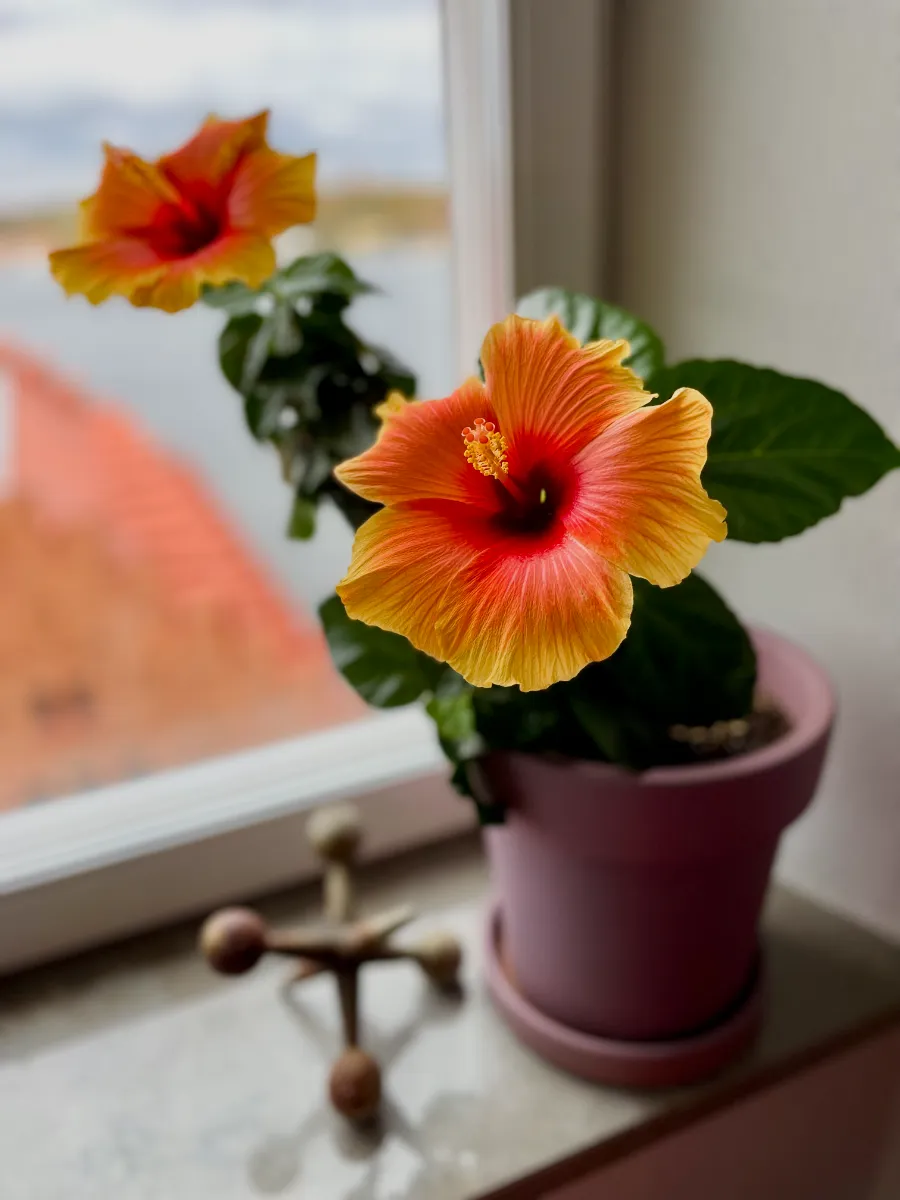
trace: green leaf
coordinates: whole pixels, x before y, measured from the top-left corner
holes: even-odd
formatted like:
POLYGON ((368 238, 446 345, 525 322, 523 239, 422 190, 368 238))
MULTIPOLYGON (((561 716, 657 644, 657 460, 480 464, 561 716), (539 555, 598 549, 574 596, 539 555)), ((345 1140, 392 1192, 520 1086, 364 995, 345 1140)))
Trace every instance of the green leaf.
POLYGON ((503 805, 486 801, 479 789, 474 788, 470 773, 470 765, 484 753, 486 748, 484 740, 477 731, 474 701, 477 691, 453 673, 457 683, 449 693, 432 697, 425 709, 435 722, 441 747, 453 767, 450 779, 451 784, 458 793, 474 801, 479 822, 482 826, 503 824, 505 820, 505 809, 503 805))
POLYGON ((605 663, 595 664, 600 673, 606 668, 617 677, 620 693, 648 714, 667 723, 703 724, 745 716, 751 710, 756 676, 755 653, 748 634, 732 610, 711 585, 695 572, 674 588, 658 588, 641 579, 633 579, 634 601, 631 630, 617 652, 605 663))
POLYGON ((569 689, 568 700, 573 716, 598 752, 591 756, 616 764, 637 769, 654 764, 654 760, 663 761, 668 748, 663 744, 666 735, 655 726, 651 729, 643 723, 639 714, 615 701, 612 694, 606 695, 602 689, 593 690, 588 694, 583 694, 573 687, 569 689))
POLYGON ((219 358, 222 371, 229 383, 246 397, 259 380, 272 349, 273 324, 271 315, 263 317, 253 313, 231 318, 219 336, 219 358))
MULTIPOLYGON (((387 350, 369 346, 343 321, 342 310, 353 296, 371 290, 337 255, 325 254, 299 259, 270 279, 257 295, 239 286, 210 293, 210 304, 232 314, 219 339, 220 366, 227 380, 243 397, 246 423, 256 439, 276 444, 283 476, 297 495, 312 499, 330 498, 353 527, 357 528, 380 507, 347 491, 332 475, 334 465, 371 447, 380 427, 373 410, 393 388, 414 395, 416 378, 387 350)), ((298 531, 307 527, 307 518, 299 513, 295 521, 298 531)))
POLYGON ((777 541, 800 532, 837 511, 845 497, 863 494, 888 472, 900 466, 900 452, 871 417, 844 394, 815 381, 795 377, 733 361, 693 360, 666 368, 653 376, 648 385, 665 399, 680 387, 694 387, 709 399, 714 409, 713 428, 703 482, 709 493, 727 508, 729 537, 748 542, 777 541))
POLYGON ((517 311, 520 315, 540 320, 552 314, 558 315, 563 325, 583 343, 603 339, 617 340, 623 338, 629 341, 632 353, 625 363, 644 380, 664 366, 664 346, 658 334, 647 324, 625 310, 586 295, 559 288, 542 288, 527 294, 518 301, 517 311))
POLYGON ((477 731, 490 750, 519 751, 524 753, 561 755, 576 758, 597 758, 597 749, 571 713, 569 683, 559 683, 544 691, 523 693, 518 687, 495 687, 475 690, 473 700, 477 731))
POLYGON ((348 298, 375 291, 374 287, 356 276, 347 263, 334 253, 325 252, 319 254, 301 257, 272 276, 267 286, 277 296, 294 302, 303 297, 311 297, 331 293, 348 298))
POLYGON ((245 416, 248 427, 257 440, 266 440, 273 437, 281 428, 280 421, 281 415, 289 401, 290 391, 283 385, 276 384, 270 385, 260 384, 245 398, 245 416))
POLYGON ((299 540, 306 540, 312 537, 315 531, 317 506, 315 500, 303 495, 297 495, 294 501, 287 531, 288 537, 299 540))
POLYGON ((347 263, 334 253, 327 252, 319 254, 299 257, 288 266, 277 271, 256 291, 237 281, 218 287, 205 286, 200 297, 207 306, 227 312, 231 316, 241 316, 260 311, 260 299, 268 293, 283 301, 295 302, 303 297, 316 298, 330 293, 346 301, 358 295, 377 291, 373 286, 356 276, 347 263))
POLYGON ((752 708, 756 674, 755 654, 746 630, 712 586, 695 573, 673 588, 661 589, 635 578, 632 624, 625 641, 608 660, 588 666, 571 683, 560 685, 579 723, 604 758, 638 769, 663 763, 680 753, 667 734, 674 724, 701 725, 745 716, 752 708))
POLYGON ((273 351, 273 339, 275 330, 274 315, 270 314, 262 318, 256 331, 247 341, 240 378, 239 389, 245 396, 251 391, 260 379, 267 362, 273 351))
POLYGON ((201 295, 201 301, 209 307, 226 311, 231 316, 242 316, 256 311, 261 293, 251 289, 241 282, 232 282, 219 287, 211 287, 207 284, 203 289, 201 295))
POLYGON ((403 637, 351 619, 347 614, 339 597, 333 596, 320 606, 319 613, 334 662, 346 679, 367 702, 375 707, 388 708, 414 703, 427 693, 434 693, 439 686, 447 667, 417 650, 403 637))
POLYGON ((478 731, 492 750, 519 750, 530 753, 553 752, 565 753, 567 714, 565 706, 560 704, 560 684, 545 691, 524 693, 517 687, 494 687, 476 690, 473 701, 478 731))
POLYGON ((271 330, 271 352, 278 357, 286 358, 297 353, 303 343, 303 338, 297 316, 294 311, 288 304, 276 304, 270 316, 271 330))
POLYGON ((248 313, 243 315, 232 317, 220 334, 218 346, 220 366, 225 377, 234 389, 240 391, 245 361, 249 344, 259 331, 264 319, 256 313, 248 313))
POLYGON ((426 710, 435 723, 441 745, 450 760, 457 764, 470 760, 483 752, 484 744, 476 729, 476 721, 473 703, 473 688, 466 686, 447 694, 433 695, 426 705, 426 710))

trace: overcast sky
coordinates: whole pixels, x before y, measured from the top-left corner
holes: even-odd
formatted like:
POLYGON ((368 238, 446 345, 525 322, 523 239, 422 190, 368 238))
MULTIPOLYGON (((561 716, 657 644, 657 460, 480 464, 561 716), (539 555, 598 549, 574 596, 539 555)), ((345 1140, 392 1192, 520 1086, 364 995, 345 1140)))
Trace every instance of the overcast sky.
POLYGON ((273 141, 278 148, 298 153, 317 148, 322 181, 368 180, 437 182, 445 178, 438 0, 0 0, 0 210, 17 212, 77 198, 94 188, 104 138, 151 157, 182 142, 208 111, 236 117, 271 106, 273 141))

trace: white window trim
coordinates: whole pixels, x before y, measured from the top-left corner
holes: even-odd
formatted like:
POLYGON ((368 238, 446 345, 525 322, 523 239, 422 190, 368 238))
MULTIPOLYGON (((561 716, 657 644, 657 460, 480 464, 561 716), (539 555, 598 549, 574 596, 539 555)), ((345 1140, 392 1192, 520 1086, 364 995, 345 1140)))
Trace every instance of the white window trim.
POLYGON ((43 803, 10 812, 3 820, 0 850, 0 896, 149 854, 161 854, 176 846, 274 820, 319 802, 344 799, 441 772, 445 766, 426 717, 415 707, 364 719, 293 739, 227 755, 66 797, 63 804, 43 803))
POLYGON ((486 329, 509 313, 514 294, 512 82, 510 60, 510 0, 442 0, 444 39, 444 70, 447 102, 450 168, 453 185, 451 212, 454 253, 455 314, 458 369, 461 378, 473 373, 486 329))
MULTIPOLYGON (((365 853, 374 858, 459 832, 475 823, 471 805, 454 795, 430 720, 417 708, 373 715, 363 721, 18 810, 0 816, 0 974, 309 878, 316 869, 303 834, 306 812, 331 800, 351 798, 362 807, 366 830, 365 853)), ((578 177, 587 139, 601 145, 599 112, 584 114, 570 146, 571 179, 532 177, 528 165, 541 151, 528 140, 545 137, 546 125, 534 121, 535 106, 586 95, 568 75, 568 55, 579 50, 578 69, 605 72, 608 38, 597 36, 597 4, 606 9, 606 0, 559 0, 559 7, 532 0, 442 0, 456 295, 456 335, 460 378, 472 372, 484 330, 511 310, 514 282, 543 267, 541 231, 558 211, 568 240, 552 258, 583 263, 599 244, 600 205, 573 223, 566 190, 578 177), (530 188, 541 193, 513 206, 513 153, 530 188), (557 48, 551 79, 534 47, 554 40, 557 48), (511 53, 522 57, 512 81, 511 53)), ((566 172, 566 156, 556 155, 553 170, 566 172)), ((554 282, 579 287, 564 271, 554 282)))
POLYGON ((449 789, 446 766, 425 713, 410 708, 247 752, 239 753, 6 814, 0 826, 0 969, 8 971, 308 879, 317 869, 303 834, 307 813, 319 805, 350 797, 362 807, 365 825, 364 855, 376 858, 460 832, 473 824, 471 808, 449 789))

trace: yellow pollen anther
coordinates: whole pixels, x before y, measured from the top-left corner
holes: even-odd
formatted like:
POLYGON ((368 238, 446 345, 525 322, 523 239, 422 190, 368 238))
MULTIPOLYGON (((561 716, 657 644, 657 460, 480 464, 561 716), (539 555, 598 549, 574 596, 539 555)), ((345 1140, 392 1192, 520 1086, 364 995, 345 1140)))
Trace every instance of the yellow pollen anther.
POLYGON ((493 423, 482 418, 477 418, 471 427, 466 427, 462 432, 465 458, 474 468, 484 475, 500 479, 502 475, 507 475, 509 470, 507 459, 507 441, 493 423))
POLYGON ((539 503, 543 505, 547 500, 547 494, 546 489, 542 488, 541 487, 539 497, 539 503))

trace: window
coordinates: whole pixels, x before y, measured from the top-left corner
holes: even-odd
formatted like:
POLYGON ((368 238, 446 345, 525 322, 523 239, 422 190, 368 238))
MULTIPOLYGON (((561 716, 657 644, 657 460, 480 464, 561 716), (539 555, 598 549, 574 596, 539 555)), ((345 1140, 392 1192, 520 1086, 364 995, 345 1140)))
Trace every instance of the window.
POLYGON ((284 235, 283 256, 333 247, 384 293, 358 301, 351 318, 362 333, 388 345, 418 373, 421 395, 446 393, 457 379, 454 326, 472 362, 470 330, 501 314, 508 299, 504 21, 502 0, 470 0, 441 9, 438 0, 71 0, 10 0, 0 18, 0 552, 5 582, 0 603, 0 970, 294 878, 304 869, 296 813, 334 795, 372 794, 372 845, 379 850, 470 817, 450 796, 432 731, 418 711, 369 715, 331 668, 313 611, 343 571, 351 540, 337 513, 325 515, 313 545, 286 540, 289 496, 267 451, 253 443, 214 356, 221 316, 200 306, 174 317, 113 301, 98 310, 63 296, 46 269, 46 251, 68 242, 76 200, 94 189, 102 139, 154 155, 182 141, 210 110, 234 116, 271 107, 273 143, 292 152, 319 151, 320 216, 315 224, 284 235), (448 86, 454 195, 452 240, 444 83, 448 86), (453 278, 476 300, 455 308, 453 278))
POLYGON ((450 386, 450 274, 438 11, 435 0, 399 0, 374 6, 362 0, 222 4, 135 0, 122 4, 44 0, 14 9, 3 38, 0 210, 0 323, 4 336, 5 479, 0 548, 15 584, 6 601, 3 688, 7 691, 0 807, 13 807, 360 717, 364 709, 332 670, 312 611, 338 578, 350 539, 336 516, 314 549, 293 545, 283 536, 289 499, 270 454, 251 443, 238 401, 218 372, 214 348, 221 317, 200 307, 174 317, 113 302, 95 312, 81 298, 67 300, 46 270, 46 251, 73 235, 77 199, 95 187, 101 137, 153 156, 185 139, 209 110, 237 116, 271 106, 273 142, 297 152, 319 148, 322 219, 285 235, 281 252, 290 256, 321 245, 336 246, 385 292, 358 305, 357 324, 413 363, 426 391, 450 386))

